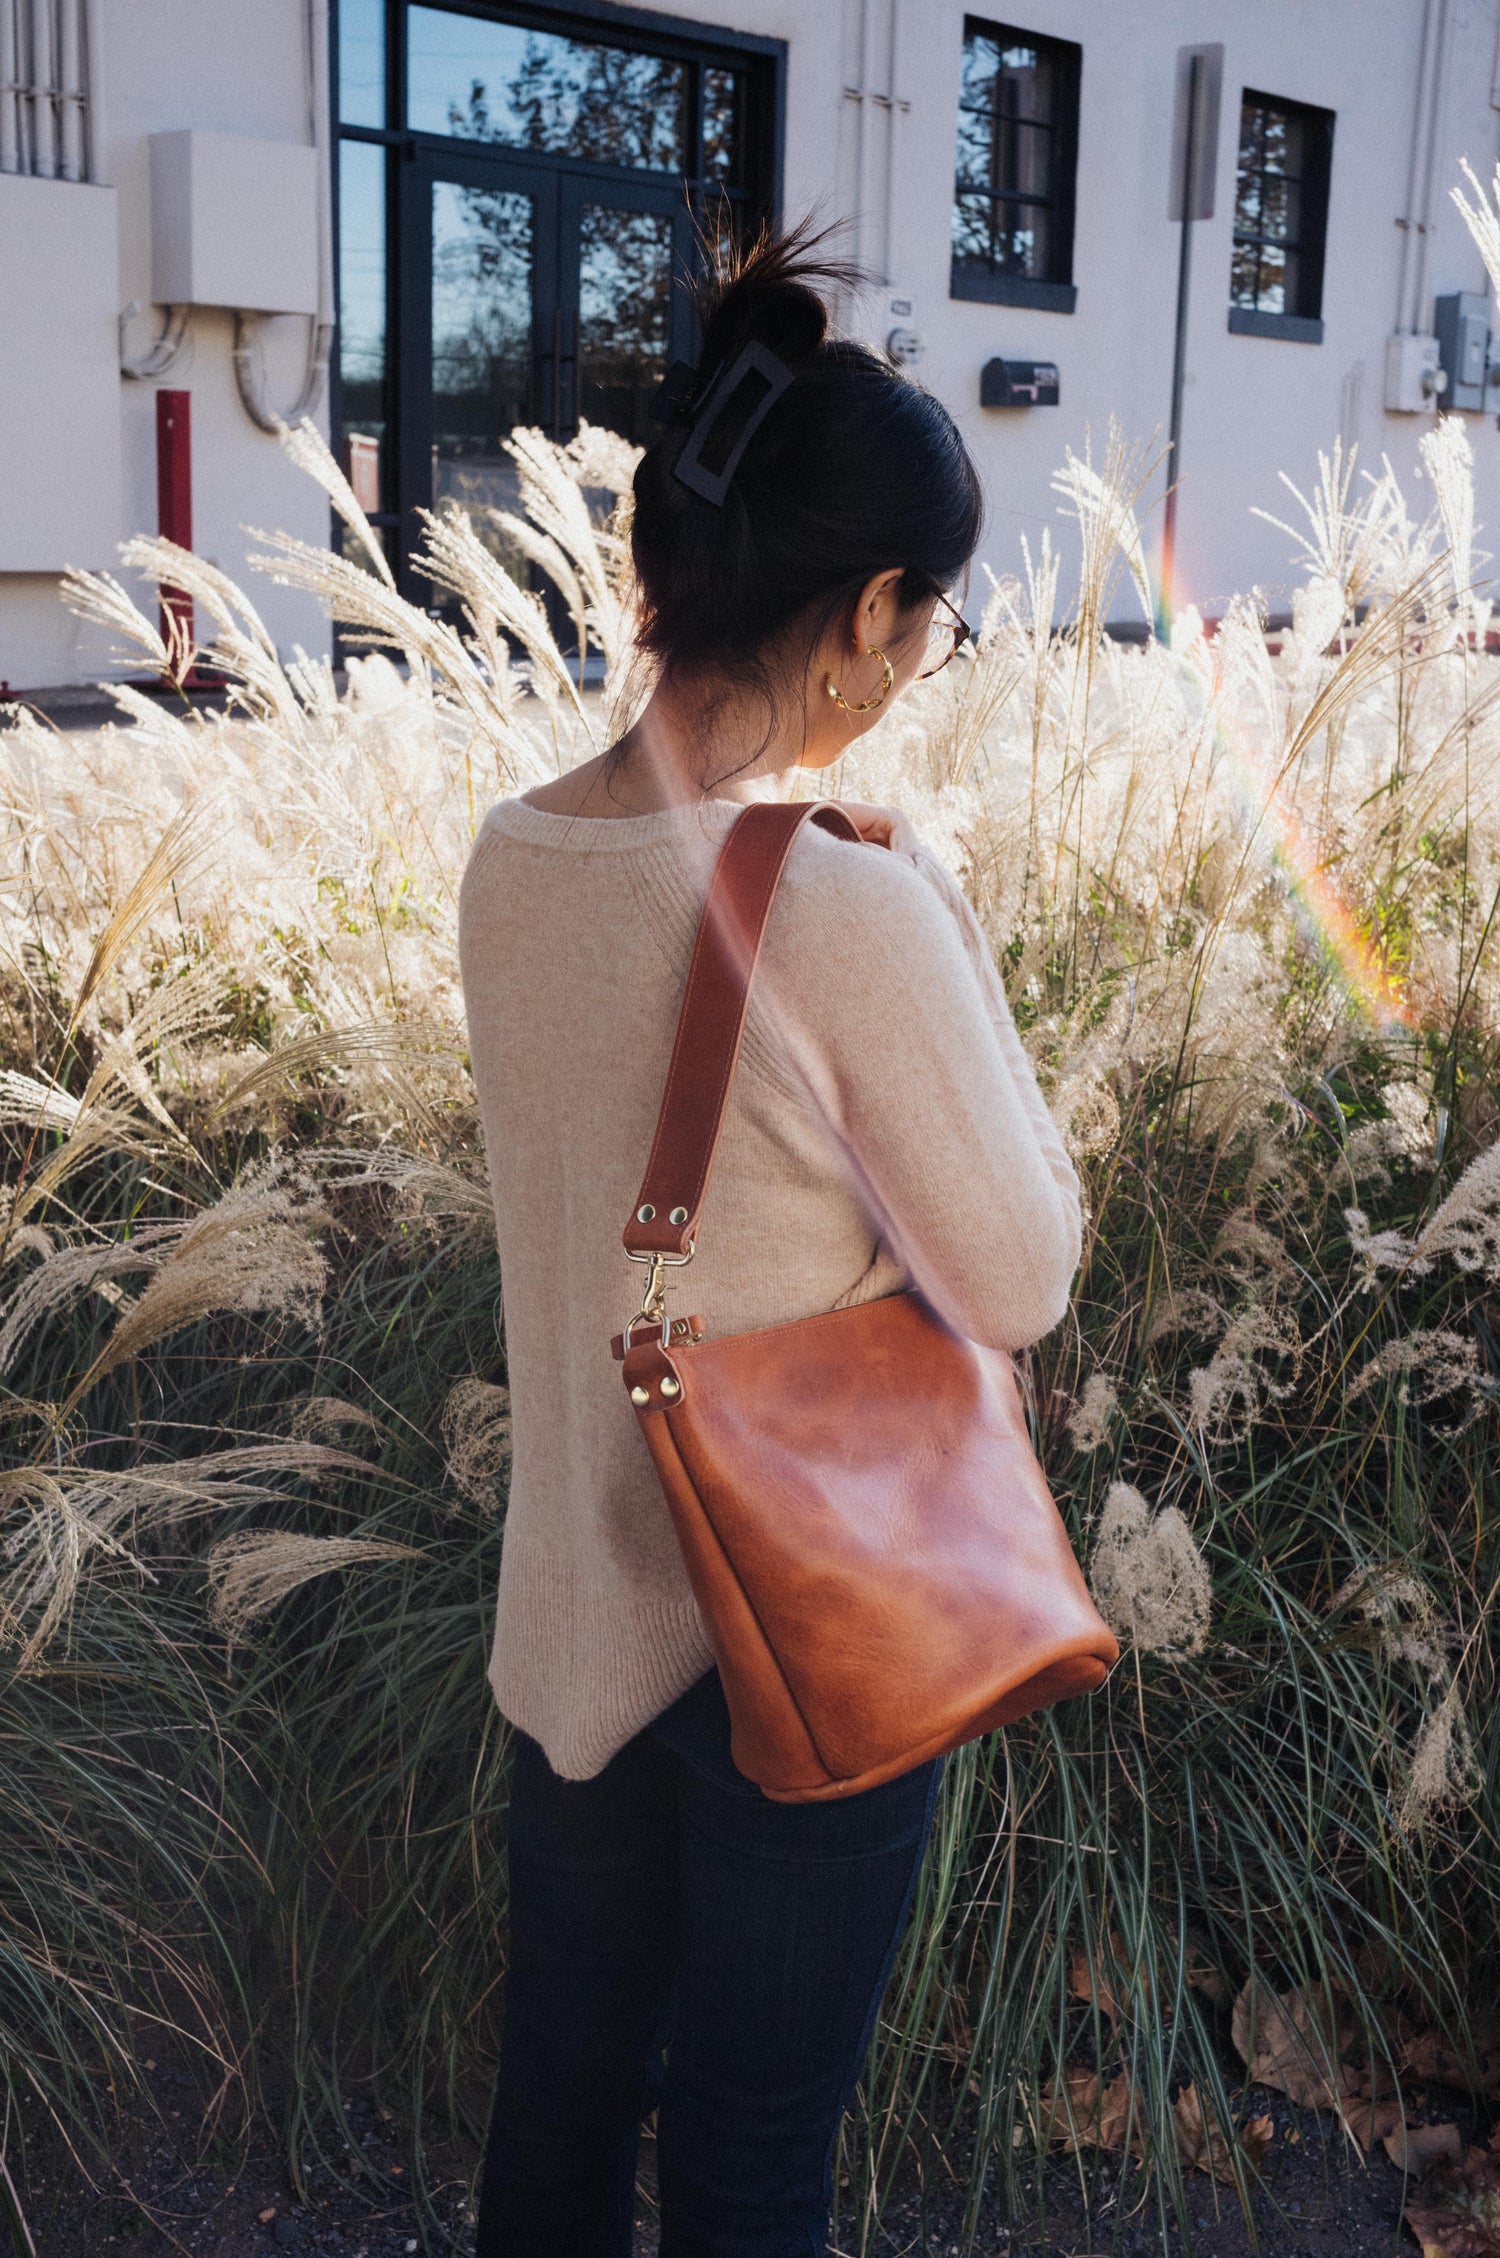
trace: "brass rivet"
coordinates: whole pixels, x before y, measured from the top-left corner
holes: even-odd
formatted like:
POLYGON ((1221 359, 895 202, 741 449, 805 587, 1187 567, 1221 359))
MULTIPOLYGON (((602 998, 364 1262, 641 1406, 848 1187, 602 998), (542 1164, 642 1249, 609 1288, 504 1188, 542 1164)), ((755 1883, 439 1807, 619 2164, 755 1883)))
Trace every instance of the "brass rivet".
POLYGON ((673 1226, 680 1226, 686 1223, 689 1212, 686 1207, 678 1205, 670 1211, 669 1220, 673 1226))
POLYGON ((637 1220, 643 1223, 650 1223, 655 1217, 656 1211, 653 1205, 645 1202, 637 1211, 637 1220))
POLYGON ((661 1382, 661 1392, 664 1398, 674 1399, 680 1395, 681 1391, 680 1383, 671 1377, 665 1377, 661 1382))
POLYGON ((645 1407, 650 1401, 649 1390, 639 1385, 634 1385, 630 1391, 631 1402, 638 1407, 645 1407))

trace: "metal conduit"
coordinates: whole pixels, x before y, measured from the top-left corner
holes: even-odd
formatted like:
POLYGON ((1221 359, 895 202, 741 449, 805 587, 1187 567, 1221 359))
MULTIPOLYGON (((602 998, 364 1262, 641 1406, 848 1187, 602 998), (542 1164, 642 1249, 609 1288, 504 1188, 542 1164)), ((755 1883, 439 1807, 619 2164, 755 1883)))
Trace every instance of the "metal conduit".
POLYGON ((900 51, 900 0, 884 0, 883 87, 871 85, 878 32, 873 17, 877 0, 856 0, 854 43, 854 83, 843 86, 843 102, 854 105, 852 248, 855 264, 876 269, 871 278, 887 285, 893 278, 897 114, 910 106, 897 92, 900 51), (879 148, 866 120, 872 109, 884 113, 884 131, 879 148), (871 241, 875 217, 881 223, 878 251, 871 241), (876 172, 876 192, 872 193, 871 170, 876 172))
POLYGON ((0 0, 0 171, 78 182, 95 176, 95 154, 91 129, 89 80, 93 63, 89 0, 0 0))

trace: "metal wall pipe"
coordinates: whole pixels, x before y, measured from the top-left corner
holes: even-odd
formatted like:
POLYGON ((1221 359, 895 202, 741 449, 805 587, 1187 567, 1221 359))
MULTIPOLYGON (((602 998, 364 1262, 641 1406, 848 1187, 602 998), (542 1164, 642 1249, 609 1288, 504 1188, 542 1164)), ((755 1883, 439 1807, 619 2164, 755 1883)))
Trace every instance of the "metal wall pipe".
POLYGON ((84 95, 82 107, 85 178, 94 183, 105 184, 107 158, 104 77, 102 60, 103 48, 102 0, 82 0, 80 18, 82 40, 79 83, 84 95))
POLYGON ((1432 208, 1437 148, 1441 128, 1447 63, 1450 16, 1450 0, 1437 0, 1437 22, 1429 102, 1429 122, 1421 201, 1417 218, 1417 248, 1412 317, 1413 330, 1419 330, 1422 325, 1426 285, 1428 243, 1432 227, 1432 208))
POLYGON ((895 184, 897 148, 896 114, 910 107, 897 93, 900 49, 900 0, 884 0, 883 38, 878 39, 884 63, 878 74, 883 84, 872 84, 877 35, 872 16, 874 0, 855 0, 854 79, 843 87, 843 101, 854 105, 853 196, 851 253, 857 265, 878 267, 874 278, 887 286, 893 277, 895 184), (869 118, 872 111, 884 112, 884 132, 876 136, 869 118), (871 164, 880 165, 878 193, 872 192, 871 164), (870 243, 878 214, 878 243, 870 243))
POLYGON ((97 0, 0 0, 0 171, 76 181, 98 178, 97 135, 92 131, 90 85, 98 63, 97 0))
POLYGON ((20 91, 21 77, 16 0, 0 0, 0 172, 16 172, 20 170, 20 91))
POLYGON ((28 102, 31 128, 32 172, 40 177, 55 178, 58 172, 55 93, 57 74, 54 40, 55 22, 51 0, 30 0, 29 15, 28 102))
POLYGON ((1426 212, 1421 198, 1424 173, 1430 190, 1432 137, 1436 123, 1437 103, 1435 97, 1447 12, 1447 0, 1423 0, 1418 62, 1414 92, 1405 206, 1397 221, 1401 236, 1395 328, 1399 332, 1419 332, 1421 275, 1425 267, 1426 212))
POLYGON ((74 182, 84 178, 84 109, 82 76, 83 29, 77 0, 59 0, 56 46, 61 177, 74 182))

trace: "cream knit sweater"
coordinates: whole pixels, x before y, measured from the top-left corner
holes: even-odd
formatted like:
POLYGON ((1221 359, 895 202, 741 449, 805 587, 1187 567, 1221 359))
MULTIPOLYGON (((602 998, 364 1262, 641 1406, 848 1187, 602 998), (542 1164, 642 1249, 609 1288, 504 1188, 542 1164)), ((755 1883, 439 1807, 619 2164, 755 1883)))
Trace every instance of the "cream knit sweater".
MULTIPOLYGON (((477 837, 460 904, 461 971, 497 1221, 515 1448, 490 1681, 502 1713, 537 1740, 560 1775, 586 1779, 712 1664, 655 1473, 608 1345, 637 1304, 643 1272, 625 1259, 620 1240, 650 1148, 693 939, 713 860, 740 808, 722 800, 635 818, 571 818, 509 800, 491 810, 477 837)), ((914 1280, 953 1326, 994 1348, 1019 1349, 1060 1319, 1081 1243, 1077 1180, 1037 1088, 980 931, 958 887, 901 825, 895 850, 843 842, 809 825, 796 838, 770 921, 692 1268, 676 1275, 674 1314, 701 1313, 712 1336, 772 1325, 895 1291, 914 1280)))

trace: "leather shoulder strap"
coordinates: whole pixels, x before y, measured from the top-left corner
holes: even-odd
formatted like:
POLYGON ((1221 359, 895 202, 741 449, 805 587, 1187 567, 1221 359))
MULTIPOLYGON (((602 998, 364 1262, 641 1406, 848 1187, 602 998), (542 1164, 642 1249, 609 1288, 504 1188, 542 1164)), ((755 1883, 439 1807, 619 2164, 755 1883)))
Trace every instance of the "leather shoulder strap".
POLYGON ((623 1243, 629 1253, 685 1255, 692 1245, 739 1051, 750 988, 770 910, 792 843, 803 823, 811 820, 840 837, 857 841, 860 835, 849 816, 835 803, 753 804, 734 823, 715 866, 698 929, 651 1154, 623 1243))

